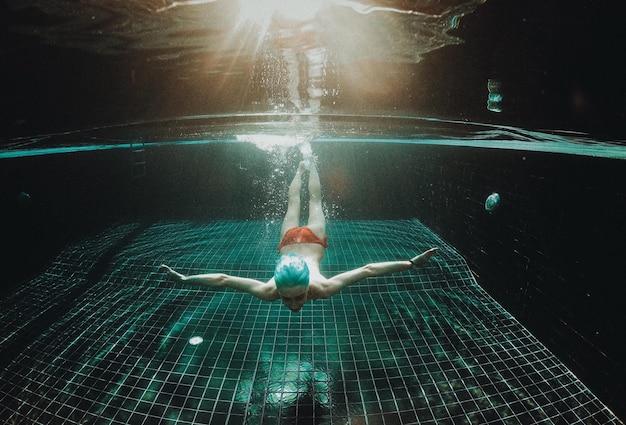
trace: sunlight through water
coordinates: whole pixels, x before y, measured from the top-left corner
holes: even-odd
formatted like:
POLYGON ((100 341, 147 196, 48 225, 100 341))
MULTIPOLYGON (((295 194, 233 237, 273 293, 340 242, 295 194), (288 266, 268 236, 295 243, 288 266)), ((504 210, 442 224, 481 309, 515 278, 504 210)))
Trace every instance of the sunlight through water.
POLYGON ((49 19, 27 21, 10 25, 12 31, 36 36, 53 45, 83 49, 103 54, 115 54, 144 51, 173 66, 188 64, 183 59, 191 54, 219 52, 222 60, 231 55, 253 55, 259 47, 258 42, 266 43, 283 30, 298 32, 304 28, 314 34, 315 42, 340 54, 338 60, 349 60, 383 55, 394 61, 409 62, 419 61, 422 54, 461 41, 447 33, 449 29, 456 27, 460 18, 472 12, 487 0, 449 0, 438 2, 410 3, 408 9, 405 2, 364 3, 347 0, 269 0, 261 2, 250 0, 229 1, 225 0, 149 0, 121 2, 103 2, 99 0, 83 0, 79 3, 60 0, 33 0, 26 3, 19 0, 7 0, 7 7, 16 11, 35 11, 49 19))

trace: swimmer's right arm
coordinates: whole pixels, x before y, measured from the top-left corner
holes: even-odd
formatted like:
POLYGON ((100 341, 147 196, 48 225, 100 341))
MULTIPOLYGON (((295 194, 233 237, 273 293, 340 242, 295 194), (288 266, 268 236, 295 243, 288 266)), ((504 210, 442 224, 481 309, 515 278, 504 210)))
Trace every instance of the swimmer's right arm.
POLYGON ((185 276, 164 264, 160 267, 166 270, 170 279, 176 282, 200 286, 211 287, 215 288, 224 287, 229 288, 252 295, 262 300, 271 302, 279 299, 273 279, 268 282, 263 282, 253 279, 233 276, 222 273, 214 273, 185 276))

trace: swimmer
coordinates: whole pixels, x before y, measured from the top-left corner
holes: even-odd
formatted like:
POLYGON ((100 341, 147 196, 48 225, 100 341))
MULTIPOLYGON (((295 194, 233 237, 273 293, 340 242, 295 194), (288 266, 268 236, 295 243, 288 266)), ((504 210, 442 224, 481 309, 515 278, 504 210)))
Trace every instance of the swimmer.
POLYGON ((308 300, 323 299, 333 296, 347 286, 367 278, 381 276, 407 270, 424 264, 437 252, 438 248, 432 248, 408 260, 372 263, 353 270, 342 273, 330 278, 324 277, 320 271, 320 264, 327 246, 326 223, 322 207, 320 179, 315 164, 308 161, 301 161, 288 190, 288 208, 281 229, 281 241, 278 247, 280 258, 272 278, 266 282, 219 273, 204 274, 185 276, 164 264, 160 267, 165 270, 171 280, 188 284, 215 288, 226 287, 252 295, 264 301, 272 302, 279 300, 294 313, 300 311, 308 300), (299 228, 302 176, 309 169, 309 213, 307 225, 299 228))

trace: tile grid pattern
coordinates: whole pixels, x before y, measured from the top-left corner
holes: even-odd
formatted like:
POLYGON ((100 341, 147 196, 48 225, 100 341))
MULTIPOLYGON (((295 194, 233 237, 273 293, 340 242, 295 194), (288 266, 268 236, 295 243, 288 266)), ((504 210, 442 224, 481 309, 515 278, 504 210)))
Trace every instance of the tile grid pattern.
POLYGON ((278 226, 260 222, 158 223, 137 233, 138 225, 121 225, 64 251, 45 273, 0 302, 3 337, 0 344, 0 420, 10 423, 104 423, 108 424, 193 423, 263 424, 278 423, 417 423, 562 423, 621 424, 565 367, 478 286, 461 256, 416 220, 387 222, 334 222, 329 224, 330 245, 322 269, 328 276, 373 261, 406 258, 431 246, 441 246, 441 252, 421 269, 361 282, 329 300, 313 301, 296 316, 278 303, 265 303, 232 291, 210 291, 167 282, 157 270, 162 260, 186 273, 222 271, 263 280, 269 279, 276 253, 278 226), (194 335, 205 340, 196 346, 189 343, 194 335))

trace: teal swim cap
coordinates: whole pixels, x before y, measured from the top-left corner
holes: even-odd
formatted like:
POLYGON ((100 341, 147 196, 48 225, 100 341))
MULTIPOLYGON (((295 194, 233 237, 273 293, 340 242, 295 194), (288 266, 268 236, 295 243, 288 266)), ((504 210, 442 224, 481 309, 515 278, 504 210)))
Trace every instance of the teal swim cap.
POLYGON ((301 255, 291 253, 291 254, 282 255, 275 269, 274 276, 275 284, 278 289, 282 288, 302 286, 309 286, 309 268, 301 255))

